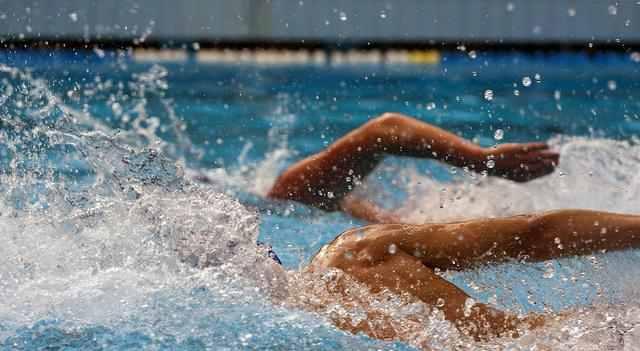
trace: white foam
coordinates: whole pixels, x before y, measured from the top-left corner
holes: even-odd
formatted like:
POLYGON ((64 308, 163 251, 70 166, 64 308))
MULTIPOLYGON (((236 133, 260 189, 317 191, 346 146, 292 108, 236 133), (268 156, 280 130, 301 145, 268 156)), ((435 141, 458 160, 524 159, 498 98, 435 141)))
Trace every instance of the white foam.
MULTIPOLYGON (((79 112, 65 105, 46 88, 46 84, 17 69, 0 66, 0 71, 9 74, 35 94, 16 97, 15 109, 8 109, 2 119, 10 128, 0 131, 0 142, 11 151, 9 167, 0 174, 0 228, 0 287, 0 318, 3 322, 3 333, 11 333, 11 328, 27 325, 50 318, 61 318, 68 323, 111 325, 138 315, 158 293, 180 299, 196 287, 204 286, 228 299, 286 295, 283 271, 255 247, 259 221, 258 216, 235 200, 214 190, 193 185, 183 179, 181 167, 165 155, 177 150, 180 145, 167 145, 157 138, 154 125, 147 123, 133 124, 134 131, 117 134, 85 112, 79 112), (52 170, 60 168, 57 158, 86 169, 91 176, 81 180, 62 174, 55 178, 52 170), (49 124, 51 118, 56 118, 56 125, 49 124), (20 133, 28 127, 30 133, 20 133)), ((152 92, 163 87, 166 70, 154 65, 150 70, 134 77, 138 95, 133 98, 137 120, 148 119, 145 107, 152 92)), ((165 105, 169 120, 175 120, 170 105, 165 105)), ((176 127, 177 140, 182 137, 176 127)))
POLYGON ((640 146, 634 143, 604 139, 560 138, 550 141, 561 154, 560 165, 553 174, 527 183, 517 183, 501 179, 470 174, 464 175, 464 181, 451 183, 440 182, 419 173, 414 169, 400 170, 402 176, 410 180, 405 184, 408 195, 408 201, 400 211, 408 221, 419 223, 423 222, 452 220, 464 218, 493 216, 497 217, 555 209, 576 208, 629 213, 637 213, 640 188, 640 146))

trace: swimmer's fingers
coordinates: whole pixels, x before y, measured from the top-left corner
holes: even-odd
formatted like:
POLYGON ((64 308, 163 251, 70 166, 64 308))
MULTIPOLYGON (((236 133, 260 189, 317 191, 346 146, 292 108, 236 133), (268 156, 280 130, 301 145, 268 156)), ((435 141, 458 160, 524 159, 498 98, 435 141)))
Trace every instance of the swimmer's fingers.
POLYGON ((527 159, 520 159, 516 158, 508 159, 497 159, 494 168, 489 170, 489 175, 500 176, 518 182, 524 182, 550 174, 556 169, 558 157, 554 155, 549 155, 543 158, 539 157, 531 157, 527 159))
POLYGON ((558 164, 559 160, 559 153, 549 150, 549 146, 544 143, 530 143, 526 144, 502 144, 492 149, 488 156, 488 159, 502 159, 507 161, 511 159, 520 162, 534 162, 537 160, 550 160, 558 164))
POLYGON ((526 180, 530 180, 536 178, 550 174, 554 171, 556 166, 554 162, 546 160, 547 161, 536 163, 532 165, 527 165, 522 167, 525 175, 526 180))
POLYGON ((537 151, 549 149, 549 145, 543 142, 533 142, 531 143, 507 143, 496 145, 494 149, 503 149, 501 148, 510 149, 516 151, 524 152, 537 151))
POLYGON ((487 150, 486 154, 488 158, 507 158, 517 156, 536 155, 545 152, 549 150, 549 146, 545 143, 526 143, 522 144, 512 143, 503 144, 497 145, 487 150))
POLYGON ((530 143, 514 144, 519 150, 520 151, 525 153, 538 151, 547 150, 549 149, 549 145, 543 142, 533 142, 535 143, 530 143))
POLYGON ((499 176, 518 182, 524 182, 552 173, 559 162, 559 154, 549 149, 549 146, 545 143, 538 143, 512 144, 502 144, 488 150, 486 164, 490 175, 499 176), (490 160, 494 160, 494 164, 493 168, 488 167, 490 160))
POLYGON ((513 169, 513 170, 502 173, 502 176, 508 179, 518 182, 525 182, 550 174, 554 171, 556 166, 555 162, 549 160, 545 160, 532 163, 521 163, 518 167, 513 169))
POLYGON ((520 158, 524 158, 530 160, 534 160, 543 161, 545 164, 548 161, 552 162, 556 167, 559 163, 560 154, 558 152, 550 150, 548 145, 544 143, 533 143, 531 144, 525 144, 522 148, 523 152, 520 156, 520 158))
POLYGON ((522 161, 533 162, 544 162, 549 161, 555 163, 556 165, 559 163, 559 159, 560 155, 556 152, 548 150, 537 152, 529 152, 525 154, 519 154, 514 157, 522 161))

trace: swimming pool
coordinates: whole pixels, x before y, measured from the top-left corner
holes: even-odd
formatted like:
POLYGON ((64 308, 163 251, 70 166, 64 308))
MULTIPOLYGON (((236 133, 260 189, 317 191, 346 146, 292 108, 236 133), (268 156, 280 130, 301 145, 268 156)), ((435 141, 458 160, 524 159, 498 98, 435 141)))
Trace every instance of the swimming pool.
MULTIPOLYGON (((497 216, 556 208, 575 207, 637 213, 640 186, 637 135, 640 130, 640 64, 624 54, 581 55, 447 54, 439 65, 389 65, 266 67, 247 65, 209 65, 188 61, 183 63, 139 64, 123 53, 94 54, 26 51, 0 54, 2 87, 2 222, 4 247, 0 249, 1 278, 0 337, 3 349, 37 349, 52 345, 72 349, 336 349, 412 349, 408 344, 383 342, 343 333, 328 322, 332 313, 348 313, 331 306, 319 314, 269 301, 264 290, 279 291, 286 287, 261 286, 259 281, 272 272, 262 263, 248 265, 243 256, 256 237, 271 244, 289 270, 303 266, 318 249, 342 231, 362 223, 340 213, 327 213, 297 204, 269 201, 261 198, 280 171, 297 159, 321 149, 339 136, 384 111, 401 112, 444 127, 484 145, 515 141, 547 140, 562 152, 561 166, 555 174, 523 185, 475 176, 428 161, 388 158, 370 178, 364 190, 384 207, 395 208, 409 221, 420 222, 483 216, 497 216), (201 270, 182 263, 177 257, 213 260, 215 269, 201 270), (189 185, 182 179, 207 175, 212 184, 189 185), (206 257, 192 245, 217 253, 215 257, 206 257), (207 230, 219 242, 206 241, 207 230), (174 160, 185 166, 175 169, 174 160)), ((536 344, 586 349, 616 344, 618 339, 637 340, 639 333, 626 333, 638 324, 638 251, 634 251, 530 264, 512 263, 468 272, 443 274, 478 299, 521 312, 587 307, 575 318, 523 340, 473 344, 433 322, 418 337, 434 338, 434 347, 529 348, 536 344)))

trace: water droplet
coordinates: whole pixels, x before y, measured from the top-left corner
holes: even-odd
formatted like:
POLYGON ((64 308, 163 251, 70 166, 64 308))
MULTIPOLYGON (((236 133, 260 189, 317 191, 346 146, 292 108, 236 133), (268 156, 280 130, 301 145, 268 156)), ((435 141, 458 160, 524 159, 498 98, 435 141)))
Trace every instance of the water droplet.
POLYGON ((331 199, 335 198, 335 194, 333 192, 329 191, 328 193, 327 191, 327 198, 331 199))
POLYGON ((555 90, 554 93, 554 99, 556 100, 560 100, 561 98, 561 92, 559 90, 555 90))
POLYGON ((529 87, 532 83, 532 81, 530 77, 528 76, 526 76, 522 78, 522 85, 526 87, 529 87))
POLYGON ((507 12, 513 12, 515 9, 515 5, 511 2, 510 2, 506 4, 506 8, 507 12))
POLYGON ((426 109, 428 110, 432 110, 436 108, 436 104, 434 102, 430 102, 426 105, 426 109))
POLYGON ((513 94, 515 95, 513 96, 518 96, 520 95, 520 91, 518 89, 514 89, 513 94))
POLYGON ((492 101, 494 98, 494 94, 493 90, 489 89, 488 89, 484 91, 484 99, 488 101, 492 101))
POLYGON ((557 236, 554 240, 554 242, 557 246, 558 249, 563 250, 564 247, 563 246, 561 242, 561 239, 558 237, 557 236))
POLYGON ((342 21, 347 21, 348 19, 347 14, 345 12, 341 11, 339 14, 339 19, 342 21))
POLYGON ((501 129, 496 129, 495 133, 494 134, 494 139, 500 141, 498 140, 502 140, 504 136, 504 131, 501 129))
POLYGON ((390 244, 388 248, 388 252, 393 255, 397 253, 397 247, 394 243, 390 244))
POLYGON ((534 74, 534 78, 537 83, 540 83, 541 79, 542 79, 540 74, 539 73, 535 73, 537 74, 534 74))
POLYGON ((608 6, 608 11, 609 15, 617 15, 618 11, 618 10, 617 6, 613 5, 609 5, 611 6, 608 6))
POLYGON ((384 11, 380 11, 379 16, 382 19, 386 19, 387 17, 387 15, 385 11, 383 10, 384 11))
POLYGON ((607 82, 607 86, 610 91, 613 91, 617 89, 617 85, 616 81, 612 80, 610 80, 607 82))
POLYGON ((493 160, 488 160, 486 163, 487 168, 492 169, 495 167, 495 161, 493 160))
POLYGON ((568 10, 568 14, 570 17, 574 17, 576 14, 576 9, 574 8, 569 8, 568 10))
POLYGON ((444 307, 445 303, 445 300, 442 298, 438 298, 436 302, 436 307, 444 307))
POLYGON ((472 307, 477 303, 474 302, 476 301, 471 298, 467 298, 465 301, 463 313, 464 313, 465 317, 469 317, 470 316, 472 311, 471 312, 472 307))
POLYGON ((545 264, 545 270, 543 274, 543 278, 548 279, 550 279, 554 277, 555 273, 555 271, 553 267, 553 263, 552 262, 548 262, 546 263, 545 264))
POLYGON ((68 15, 71 20, 71 21, 76 22, 78 21, 78 16, 76 12, 70 12, 72 13, 68 13, 70 14, 68 15))
POLYGON ((114 102, 111 106, 112 112, 113 110, 114 115, 119 116, 123 113, 123 111, 122 107, 118 102, 114 102))
POLYGON ((476 59, 477 58, 477 54, 475 50, 472 50, 468 52, 468 56, 472 59, 476 59))
POLYGON ((104 53, 106 52, 98 47, 94 47, 93 52, 100 58, 104 58, 106 54, 104 53))

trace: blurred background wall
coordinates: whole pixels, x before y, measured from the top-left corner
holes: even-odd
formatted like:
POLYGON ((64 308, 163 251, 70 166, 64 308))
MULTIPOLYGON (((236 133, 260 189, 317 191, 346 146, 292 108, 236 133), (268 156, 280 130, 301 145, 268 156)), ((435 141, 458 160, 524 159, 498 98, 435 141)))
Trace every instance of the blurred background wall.
POLYGON ((640 42, 640 2, 636 0, 399 0, 113 0, 0 0, 0 40, 39 39, 82 39, 86 40, 123 39, 136 41, 197 40, 205 41, 261 40, 372 41, 440 41, 547 42, 640 42))

